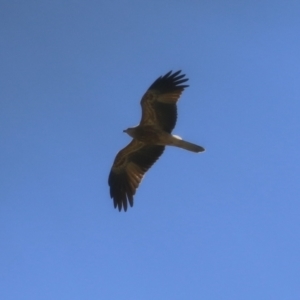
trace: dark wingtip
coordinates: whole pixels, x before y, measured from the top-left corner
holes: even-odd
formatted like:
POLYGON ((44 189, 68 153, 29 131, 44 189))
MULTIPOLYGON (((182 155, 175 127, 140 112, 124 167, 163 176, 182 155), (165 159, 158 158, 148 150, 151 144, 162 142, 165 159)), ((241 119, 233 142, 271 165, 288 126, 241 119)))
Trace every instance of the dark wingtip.
POLYGON ((175 72, 171 71, 167 72, 165 75, 161 76, 155 80, 149 89, 156 89, 161 91, 162 92, 166 92, 170 90, 178 89, 185 90, 183 89, 187 87, 190 85, 180 85, 183 83, 188 81, 188 78, 183 78, 187 75, 181 74, 181 70, 179 70, 175 72))
POLYGON ((125 173, 121 176, 111 171, 109 177, 108 182, 110 189, 110 196, 113 200, 113 204, 115 209, 122 211, 122 208, 126 213, 128 206, 132 207, 133 205, 133 196, 135 191, 132 190, 130 186, 126 183, 127 181, 127 174, 125 173))

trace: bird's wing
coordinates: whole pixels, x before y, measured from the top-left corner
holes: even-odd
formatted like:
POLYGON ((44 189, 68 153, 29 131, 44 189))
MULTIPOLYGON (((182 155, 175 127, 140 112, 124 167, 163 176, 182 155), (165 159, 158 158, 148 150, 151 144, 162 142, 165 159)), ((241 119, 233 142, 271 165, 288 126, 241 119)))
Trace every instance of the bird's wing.
POLYGON ((172 70, 165 75, 160 77, 152 84, 144 95, 141 100, 142 112, 142 116, 141 120, 140 125, 155 125, 165 131, 171 133, 171 132, 175 126, 177 118, 177 109, 176 104, 182 92, 189 85, 181 85, 188 80, 184 74, 179 75, 181 71, 178 71, 172 74, 172 70))
POLYGON ((161 155, 164 150, 164 146, 147 145, 134 139, 127 145, 127 146, 118 153, 115 159, 109 175, 108 183, 110 187, 110 195, 114 202, 114 208, 118 207, 119 211, 122 211, 122 206, 125 212, 127 209, 127 201, 133 207, 133 197, 145 173, 161 155))

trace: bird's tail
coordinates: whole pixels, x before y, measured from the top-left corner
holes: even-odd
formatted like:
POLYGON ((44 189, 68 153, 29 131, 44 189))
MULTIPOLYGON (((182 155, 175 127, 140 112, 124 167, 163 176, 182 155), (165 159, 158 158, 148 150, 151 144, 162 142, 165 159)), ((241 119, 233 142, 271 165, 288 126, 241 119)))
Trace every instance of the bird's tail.
POLYGON ((183 140, 179 137, 175 135, 174 134, 170 145, 174 146, 190 151, 198 153, 201 152, 205 151, 205 149, 201 146, 188 142, 183 140))

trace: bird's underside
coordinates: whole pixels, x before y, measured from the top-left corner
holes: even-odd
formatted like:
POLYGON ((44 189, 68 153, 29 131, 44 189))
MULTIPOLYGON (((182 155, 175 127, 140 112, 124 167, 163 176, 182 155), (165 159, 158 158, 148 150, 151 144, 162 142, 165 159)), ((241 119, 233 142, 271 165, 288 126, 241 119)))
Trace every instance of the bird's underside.
POLYGON ((204 148, 195 144, 185 141, 176 136, 172 136, 171 132, 175 126, 177 117, 177 109, 176 104, 182 92, 187 85, 181 85, 188 80, 184 75, 180 75, 181 70, 174 73, 170 72, 163 76, 158 78, 150 87, 142 98, 141 102, 142 110, 142 117, 139 125, 135 127, 123 130, 134 139, 129 144, 117 154, 110 172, 108 181, 110 188, 110 195, 114 202, 114 207, 126 211, 128 204, 133 207, 133 197, 145 173, 163 153, 165 146, 169 145, 195 152, 203 152, 204 148))
POLYGON ((179 137, 171 134, 161 129, 155 125, 140 125, 135 127, 124 130, 124 131, 133 138, 145 144, 150 145, 173 146, 181 148, 190 151, 198 153, 204 151, 204 148, 195 144, 183 140, 179 137))

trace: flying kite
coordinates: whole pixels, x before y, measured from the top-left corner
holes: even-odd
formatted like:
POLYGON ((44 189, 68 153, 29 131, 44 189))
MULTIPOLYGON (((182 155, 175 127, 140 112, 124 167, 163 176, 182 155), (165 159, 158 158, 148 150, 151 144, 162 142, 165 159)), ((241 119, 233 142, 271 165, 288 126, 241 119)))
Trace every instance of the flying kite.
POLYGON ((175 126, 177 118, 177 108, 176 104, 182 92, 188 85, 182 84, 189 80, 180 71, 174 72, 171 71, 155 80, 141 99, 142 115, 139 126, 129 128, 123 131, 133 138, 131 142, 117 154, 109 175, 108 182, 110 189, 110 195, 113 200, 115 208, 127 210, 128 204, 133 207, 133 197, 144 175, 147 171, 163 153, 166 145, 173 146, 185 149, 196 153, 206 151, 203 147, 197 145, 183 140, 180 137, 170 134, 175 126))

